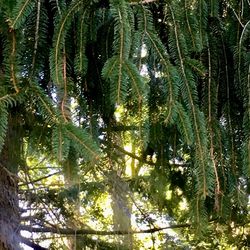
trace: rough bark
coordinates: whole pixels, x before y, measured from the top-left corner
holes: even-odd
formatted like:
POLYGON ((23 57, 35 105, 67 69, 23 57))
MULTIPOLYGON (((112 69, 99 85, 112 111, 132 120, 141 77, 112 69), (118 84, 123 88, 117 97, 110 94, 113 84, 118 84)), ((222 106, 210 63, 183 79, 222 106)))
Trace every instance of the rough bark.
MULTIPOLYGON (((125 182, 124 184, 118 175, 114 175, 113 178, 113 187, 111 191, 112 202, 113 216, 114 230, 117 231, 121 231, 130 232, 132 231, 131 224, 131 205, 128 199, 127 194, 128 191, 125 182)), ((133 235, 131 234, 125 234, 121 236, 120 237, 121 243, 130 249, 133 249, 133 235)))
POLYGON ((19 211, 18 207, 17 184, 17 179, 15 175, 10 172, 0 163, 0 191, 1 189, 0 196, 0 250, 14 250, 18 249, 19 223, 19 211))
POLYGON ((0 250, 19 250, 19 239, 20 217, 19 211, 18 192, 18 179, 17 175, 18 169, 18 164, 20 157, 21 140, 20 133, 20 127, 17 122, 18 116, 9 116, 9 124, 4 146, 0 154, 0 250))

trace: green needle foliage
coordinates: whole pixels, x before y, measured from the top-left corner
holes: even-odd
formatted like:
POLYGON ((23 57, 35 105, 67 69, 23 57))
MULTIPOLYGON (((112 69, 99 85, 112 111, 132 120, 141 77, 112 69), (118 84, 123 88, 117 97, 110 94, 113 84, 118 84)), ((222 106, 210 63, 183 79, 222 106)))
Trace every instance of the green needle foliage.
MULTIPOLYGON (((15 151, 15 166, 7 171, 21 172, 29 183, 39 190, 46 183, 34 184, 33 180, 50 174, 49 164, 60 168, 66 181, 75 191, 74 195, 57 187, 47 197, 44 191, 36 193, 37 199, 32 200, 33 191, 25 188, 18 194, 36 213, 44 200, 61 219, 54 226, 65 230, 65 236, 71 233, 70 229, 89 229, 76 215, 86 208, 85 221, 94 215, 105 232, 112 231, 111 222, 102 213, 101 203, 109 196, 112 201, 114 224, 118 217, 129 221, 125 229, 119 223, 113 227, 121 234, 132 229, 131 214, 135 215, 138 225, 146 224, 148 228, 155 229, 159 227, 153 218, 169 217, 172 224, 182 223, 181 229, 176 230, 180 242, 164 239, 157 233, 157 240, 152 235, 153 249, 155 241, 160 240, 159 249, 165 249, 164 243, 171 249, 173 243, 177 250, 189 246, 217 248, 220 244, 222 250, 234 245, 247 249, 250 245, 248 235, 249 231, 250 139, 250 0, 235 1, 209 0, 178 1, 172 0, 153 1, 113 0, 108 1, 92 0, 35 0, 0 0, 0 148, 5 156, 13 133, 21 151, 15 151), (43 157, 47 158, 48 164, 33 172, 23 167, 31 157, 34 163, 43 157), (209 236, 213 233, 214 240, 209 236)), ((132 239, 132 233, 111 242, 102 234, 99 245, 86 231, 84 236, 75 239, 76 249, 95 244, 96 249, 144 249, 140 240, 132 239)), ((54 231, 46 226, 46 215, 51 213, 46 210, 37 223, 44 233, 54 231)), ((57 244, 54 240, 51 244, 56 250, 57 244)), ((32 224, 21 222, 22 226, 32 224)))

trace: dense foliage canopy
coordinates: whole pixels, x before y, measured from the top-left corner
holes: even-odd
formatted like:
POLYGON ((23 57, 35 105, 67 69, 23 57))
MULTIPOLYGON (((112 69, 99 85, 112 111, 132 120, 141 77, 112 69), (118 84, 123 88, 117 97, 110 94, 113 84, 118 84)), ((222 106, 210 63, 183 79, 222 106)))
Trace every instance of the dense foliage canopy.
MULTIPOLYGON (((1 152, 0 163, 1 173, 18 182, 18 188, 8 189, 18 193, 21 217, 15 235, 20 231, 23 235, 9 239, 6 235, 13 235, 10 228, 0 230, 0 241, 8 249, 15 249, 14 239, 37 249, 44 249, 37 244, 49 245, 49 249, 233 249, 247 249, 250 245, 249 211, 250 169, 250 0, 147 0, 142 1, 130 0, 0 0, 0 147, 1 152)), ((0 206, 18 206, 14 203, 3 202, 10 193, 3 191, 0 198, 0 206)), ((0 177, 0 187, 7 184, 0 177)), ((0 222, 4 221, 2 212, 0 222)))

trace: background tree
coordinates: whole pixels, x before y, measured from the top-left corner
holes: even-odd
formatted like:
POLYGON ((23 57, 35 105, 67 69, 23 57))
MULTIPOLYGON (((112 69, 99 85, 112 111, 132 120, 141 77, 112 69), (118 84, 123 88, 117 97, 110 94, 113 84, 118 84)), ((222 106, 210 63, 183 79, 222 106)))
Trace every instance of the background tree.
POLYGON ((20 241, 39 250, 38 243, 50 237, 50 249, 94 249, 141 249, 150 240, 152 249, 176 248, 183 249, 193 246, 202 249, 218 247, 225 249, 234 245, 246 250, 249 245, 249 226, 250 106, 249 19, 250 5, 248 0, 234 1, 206 1, 202 0, 186 1, 138 1, 114 0, 106 1, 90 0, 86 1, 74 0, 9 0, 0 2, 0 163, 1 171, 0 186, 2 191, 0 197, 0 241, 2 249, 18 249, 20 241), (20 231, 32 232, 29 239, 20 236, 20 231), (170 228, 175 229, 175 237, 168 232, 170 228), (144 241, 135 236, 144 234, 144 241))

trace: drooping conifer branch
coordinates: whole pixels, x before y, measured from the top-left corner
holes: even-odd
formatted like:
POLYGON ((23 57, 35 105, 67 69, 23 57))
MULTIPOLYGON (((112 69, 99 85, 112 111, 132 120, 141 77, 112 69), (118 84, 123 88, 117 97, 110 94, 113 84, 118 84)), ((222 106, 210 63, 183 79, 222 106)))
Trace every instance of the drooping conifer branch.
POLYGON ((208 90, 208 122, 210 141, 210 155, 212 162, 214 170, 215 176, 216 189, 215 190, 215 207, 218 211, 219 209, 219 197, 218 197, 220 193, 220 184, 217 167, 217 161, 214 154, 215 154, 214 143, 214 132, 212 126, 213 121, 212 118, 212 100, 211 102, 212 94, 212 90, 211 92, 212 84, 212 74, 211 55, 209 45, 208 43, 208 45, 208 90))
POLYGON ((28 16, 32 11, 35 4, 35 1, 31 0, 20 0, 22 1, 17 1, 17 2, 14 9, 12 14, 13 16, 9 21, 9 25, 11 29, 16 29, 20 27, 26 20, 26 19, 28 16))
POLYGON ((197 177, 202 179, 203 180, 198 180, 200 190, 198 190, 198 193, 201 193, 204 198, 208 195, 210 187, 207 185, 209 185, 207 179, 207 170, 206 170, 208 165, 204 157, 206 157, 206 145, 204 145, 206 138, 202 140, 201 136, 201 132, 203 133, 203 136, 205 136, 204 131, 201 131, 202 128, 201 129, 200 123, 206 121, 201 121, 199 120, 203 118, 200 114, 198 118, 198 115, 200 112, 195 104, 193 95, 196 90, 193 91, 191 86, 189 85, 193 84, 191 79, 189 82, 188 79, 184 63, 184 59, 182 54, 181 47, 179 40, 180 35, 179 35, 174 13, 171 7, 169 6, 173 22, 174 28, 174 33, 179 60, 180 64, 180 68, 184 84, 190 107, 190 109, 192 113, 193 123, 193 127, 195 134, 197 157, 197 161, 199 161, 199 167, 201 170, 201 176, 197 177))
POLYGON ((10 64, 10 81, 12 82, 13 86, 14 89, 16 93, 19 93, 18 83, 16 75, 17 71, 16 58, 16 37, 15 30, 11 30, 10 34, 11 38, 11 47, 10 64))
POLYGON ((41 0, 38 0, 37 3, 37 10, 36 19, 35 36, 35 40, 33 53, 32 66, 31 75, 32 77, 34 73, 35 65, 36 61, 37 53, 39 38, 40 21, 41 15, 40 17, 41 13, 41 0))
MULTIPOLYGON (((60 100, 61 111, 64 121, 65 122, 66 122, 70 119, 69 114, 69 110, 67 98, 67 65, 67 61, 65 47, 63 49, 63 56, 62 54, 63 60, 62 58, 63 64, 63 70, 62 68, 63 74, 63 95, 62 100, 60 100)), ((60 93, 59 94, 60 96, 60 93)))

